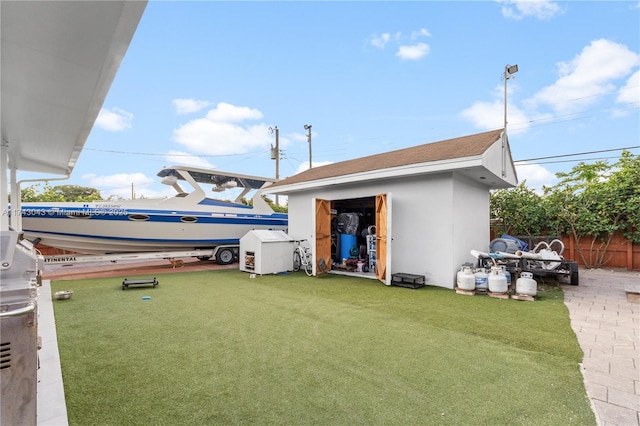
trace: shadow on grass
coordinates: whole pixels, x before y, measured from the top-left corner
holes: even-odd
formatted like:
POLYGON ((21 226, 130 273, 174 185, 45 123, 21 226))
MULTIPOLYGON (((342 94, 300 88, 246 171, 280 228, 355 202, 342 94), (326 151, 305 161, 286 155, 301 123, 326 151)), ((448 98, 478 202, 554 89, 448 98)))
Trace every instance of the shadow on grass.
POLYGON ((181 273, 158 276, 159 287, 133 287, 121 291, 122 278, 52 282, 52 291, 73 288, 73 299, 53 302, 70 424, 403 424, 580 424, 595 424, 578 365, 583 356, 571 327, 560 289, 550 287, 534 302, 495 299, 484 296, 465 297, 445 288, 427 287, 417 290, 385 286, 374 280, 330 275, 310 279, 303 273, 251 277, 237 270, 181 273))

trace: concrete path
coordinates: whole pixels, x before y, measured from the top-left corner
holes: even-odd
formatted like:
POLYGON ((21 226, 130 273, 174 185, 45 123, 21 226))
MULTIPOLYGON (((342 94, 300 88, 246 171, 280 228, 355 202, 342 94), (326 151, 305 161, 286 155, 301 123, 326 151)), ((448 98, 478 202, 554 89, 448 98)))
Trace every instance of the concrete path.
POLYGON ((563 285, 565 304, 568 308, 571 320, 571 325, 584 352, 583 367, 586 389, 591 401, 600 426, 640 426, 640 304, 628 301, 624 287, 640 283, 640 273, 605 270, 590 270, 580 269, 579 286, 563 285))
POLYGON ((43 280, 43 286, 38 288, 38 333, 42 341, 42 347, 38 352, 39 363, 40 367, 37 373, 37 425, 42 426, 64 426, 68 425, 67 413, 58 345, 52 294, 49 280, 43 280))

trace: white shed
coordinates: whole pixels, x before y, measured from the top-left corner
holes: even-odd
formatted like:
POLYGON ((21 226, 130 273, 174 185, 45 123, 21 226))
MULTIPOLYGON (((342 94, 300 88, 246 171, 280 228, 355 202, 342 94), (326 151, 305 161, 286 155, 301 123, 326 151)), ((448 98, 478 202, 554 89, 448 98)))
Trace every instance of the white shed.
POLYGON ((272 230, 251 230, 240 239, 240 243, 239 270, 259 274, 274 274, 293 270, 293 241, 285 232, 272 230))
POLYGON ((337 215, 347 212, 359 214, 361 226, 357 237, 362 258, 370 251, 376 267, 364 274, 390 285, 394 274, 405 274, 425 277, 427 284, 454 289, 456 273, 463 263, 476 261, 470 254, 471 250, 487 250, 490 239, 490 219, 489 202, 491 189, 509 188, 518 184, 506 134, 500 129, 491 131, 312 168, 273 184, 265 192, 288 196, 289 215, 288 234, 296 240, 306 239, 311 243, 315 275, 327 271, 341 274, 344 269, 336 246, 340 243, 335 224, 337 215), (365 229, 375 229, 375 247, 371 250, 365 235, 365 229))

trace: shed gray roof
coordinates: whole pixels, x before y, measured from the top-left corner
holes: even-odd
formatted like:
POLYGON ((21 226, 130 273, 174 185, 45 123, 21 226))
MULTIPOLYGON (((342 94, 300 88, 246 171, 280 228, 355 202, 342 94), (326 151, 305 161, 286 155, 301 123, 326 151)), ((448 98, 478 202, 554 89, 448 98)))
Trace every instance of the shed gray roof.
POLYGON ((389 169, 396 167, 455 159, 460 158, 480 156, 500 139, 503 129, 499 129, 486 132, 417 146, 359 158, 313 168, 282 180, 270 186, 269 190, 289 185, 366 172, 389 169))

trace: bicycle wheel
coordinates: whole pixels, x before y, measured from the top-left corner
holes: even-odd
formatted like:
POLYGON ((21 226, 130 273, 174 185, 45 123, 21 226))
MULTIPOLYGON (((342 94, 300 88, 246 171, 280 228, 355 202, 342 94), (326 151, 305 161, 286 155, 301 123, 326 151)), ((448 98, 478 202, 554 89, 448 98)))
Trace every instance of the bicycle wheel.
POLYGON ((305 261, 303 263, 304 269, 307 276, 312 276, 313 272, 312 257, 310 253, 306 253, 305 257, 305 261))
POLYGON ((300 270, 301 262, 302 264, 301 259, 299 251, 296 249, 293 254, 293 271, 297 272, 298 271, 300 270))

